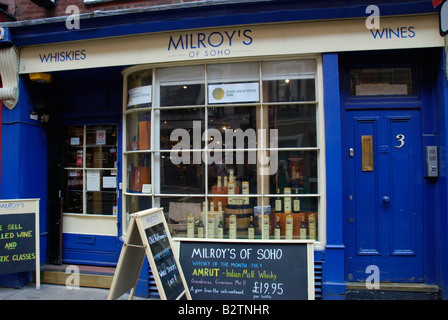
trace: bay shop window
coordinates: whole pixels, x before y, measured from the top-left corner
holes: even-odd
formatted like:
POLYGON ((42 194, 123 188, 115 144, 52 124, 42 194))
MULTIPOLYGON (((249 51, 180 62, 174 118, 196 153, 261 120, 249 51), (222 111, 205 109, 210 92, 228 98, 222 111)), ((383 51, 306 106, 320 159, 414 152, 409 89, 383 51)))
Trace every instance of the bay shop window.
POLYGON ((152 207, 163 207, 173 237, 257 239, 314 239, 320 242, 323 235, 324 193, 323 111, 319 96, 320 58, 306 59, 243 62, 151 68, 131 67, 124 71, 124 140, 123 215, 125 230, 131 213, 152 207))

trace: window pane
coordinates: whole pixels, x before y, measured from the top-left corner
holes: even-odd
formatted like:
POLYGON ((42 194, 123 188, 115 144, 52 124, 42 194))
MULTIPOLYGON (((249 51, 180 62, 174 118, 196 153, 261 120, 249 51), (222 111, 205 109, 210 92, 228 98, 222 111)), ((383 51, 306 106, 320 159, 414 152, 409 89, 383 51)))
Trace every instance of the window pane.
POLYGON ((239 82, 258 81, 259 77, 258 62, 252 62, 246 63, 214 64, 207 66, 208 83, 228 83, 232 82, 235 83, 239 82))
POLYGON ((149 209, 153 207, 152 201, 152 197, 150 196, 132 196, 126 195, 126 219, 124 220, 125 224, 123 227, 124 232, 128 227, 128 223, 130 220, 130 215, 137 212, 144 210, 149 209))
POLYGON ((282 195, 284 192, 284 188, 299 189, 300 194, 314 194, 318 193, 317 164, 317 151, 278 151, 278 168, 276 174, 272 175, 270 181, 269 186, 265 186, 265 193, 276 194, 278 189, 282 195))
POLYGON ((128 109, 136 108, 149 107, 152 105, 152 70, 145 70, 132 73, 128 78, 128 97, 126 107, 128 109))
POLYGON ((115 168, 117 159, 117 125, 112 125, 108 126, 104 125, 102 126, 88 126, 87 129, 86 144, 87 142, 86 151, 86 168, 115 168))
POLYGON ((83 136, 83 127, 67 126, 66 151, 66 167, 83 167, 83 162, 84 158, 83 153, 83 146, 84 140, 83 136))
MULTIPOLYGON (((187 235, 196 238, 198 237, 198 226, 200 221, 206 217, 201 213, 205 199, 201 197, 163 197, 159 199, 160 203, 160 207, 163 207, 167 222, 172 236, 183 237, 187 237, 187 235), (190 234, 187 233, 188 225, 190 226, 190 234)), ((201 221, 204 226, 203 231, 205 235, 205 221, 201 221)))
MULTIPOLYGON (((291 195, 283 195, 279 197, 270 197, 269 200, 271 210, 269 214, 269 227, 267 224, 267 214, 265 214, 266 219, 264 221, 265 230, 269 230, 269 238, 272 239, 276 237, 276 231, 279 231, 280 239, 318 239, 318 197, 299 197, 293 191, 291 195)), ((257 215, 255 219, 261 221, 261 215, 257 215)), ((267 235, 265 231, 263 235, 267 235)))
POLYGON ((315 74, 316 66, 314 60, 292 60, 290 61, 277 61, 263 62, 262 66, 263 88, 264 102, 288 102, 311 101, 316 101, 315 86, 315 74))
POLYGON ((351 88, 351 95, 356 96, 381 95, 409 95, 413 94, 412 68, 371 68, 369 69, 363 69, 353 70, 350 72, 351 88))
MULTIPOLYGON (((244 194, 257 194, 257 155, 256 151, 251 152, 245 151, 238 152, 236 151, 227 151, 215 151, 216 154, 208 152, 211 160, 213 160, 214 156, 222 154, 222 162, 214 161, 209 161, 208 170, 208 191, 212 194, 234 194, 233 200, 238 201, 244 200, 243 204, 252 204, 249 197, 244 197, 244 194), (233 180, 233 188, 228 185, 233 180)), ((228 199, 223 199, 223 205, 227 204, 228 199)))
POLYGON ((171 153, 160 153, 160 184, 161 188, 159 192, 169 194, 196 194, 205 193, 205 180, 204 171, 205 167, 201 158, 201 152, 194 153, 192 152, 185 153, 176 159, 172 157, 171 153))
POLYGON ((139 112, 134 112, 126 114, 126 145, 127 151, 146 150, 151 148, 151 111, 141 111, 139 112))
POLYGON ((66 190, 66 194, 64 198, 64 212, 73 213, 83 213, 83 174, 82 170, 68 170, 66 174, 66 184, 67 188, 66 190))
POLYGON ((188 67, 161 68, 157 70, 157 83, 159 84, 160 96, 160 106, 178 106, 201 105, 205 104, 205 87, 204 83, 205 75, 205 68, 202 66, 186 66, 188 67))
POLYGON ((195 149, 204 147, 204 143, 202 140, 202 135, 205 129, 204 121, 205 115, 205 110, 202 108, 192 108, 190 109, 180 109, 174 110, 172 109, 156 111, 160 118, 160 149, 165 150, 171 150, 174 148, 186 148, 195 149), (176 141, 171 141, 171 134, 176 141), (182 129, 177 131, 173 133, 175 129, 182 129))
POLYGON ((86 213, 90 214, 113 215, 116 210, 117 196, 117 174, 116 170, 90 170, 86 172, 86 179, 87 183, 86 187, 87 211, 86 213))
POLYGON ((257 107, 212 107, 208 109, 208 123, 209 133, 209 137, 214 136, 214 147, 218 149, 220 144, 222 148, 230 149, 237 148, 247 147, 256 148, 257 120, 257 107), (226 146, 226 136, 228 141, 232 141, 232 144, 226 146), (238 141, 244 141, 244 144, 238 143, 238 141), (217 142, 216 138, 222 140, 217 142), (219 130, 219 134, 215 130, 219 130))
POLYGON ((151 157, 149 153, 135 153, 127 155, 127 192, 146 193, 152 194, 151 175, 151 157))
POLYGON ((280 106, 269 106, 269 129, 278 129, 278 147, 281 148, 317 147, 316 124, 316 109, 315 105, 282 105, 280 106))

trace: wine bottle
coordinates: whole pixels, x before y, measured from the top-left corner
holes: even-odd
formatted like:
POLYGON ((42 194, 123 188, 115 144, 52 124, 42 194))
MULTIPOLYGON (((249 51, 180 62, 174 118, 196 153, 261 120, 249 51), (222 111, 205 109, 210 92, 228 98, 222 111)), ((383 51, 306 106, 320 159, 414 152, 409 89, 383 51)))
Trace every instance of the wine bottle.
POLYGON ((303 215, 302 218, 300 227, 300 231, 299 235, 300 239, 306 239, 307 237, 307 233, 304 217, 303 215))
POLYGON ((279 216, 277 215, 276 219, 276 223, 274 231, 274 236, 276 240, 280 240, 281 236, 281 227, 279 221, 279 216))
POLYGON ((254 231, 253 217, 251 215, 250 220, 250 222, 248 228, 248 239, 254 239, 254 233, 255 229, 254 231))
POLYGON ((204 226, 202 220, 203 219, 199 220, 198 229, 198 238, 204 238, 204 226))
MULTIPOLYGON (((282 200, 280 196, 279 196, 275 199, 275 209, 276 213, 281 213, 282 211, 282 200)), ((278 189, 277 188, 277 192, 278 196, 280 193, 280 190, 278 189)))

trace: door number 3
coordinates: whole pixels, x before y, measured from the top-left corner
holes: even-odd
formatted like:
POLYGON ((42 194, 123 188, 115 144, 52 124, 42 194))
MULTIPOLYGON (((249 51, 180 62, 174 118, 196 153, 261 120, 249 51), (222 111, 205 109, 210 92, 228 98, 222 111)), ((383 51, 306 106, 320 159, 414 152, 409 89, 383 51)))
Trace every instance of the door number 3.
POLYGON ((396 137, 397 141, 401 144, 397 146, 394 147, 397 148, 398 148, 398 149, 403 147, 405 143, 404 141, 405 137, 406 136, 402 134, 398 134, 396 137))

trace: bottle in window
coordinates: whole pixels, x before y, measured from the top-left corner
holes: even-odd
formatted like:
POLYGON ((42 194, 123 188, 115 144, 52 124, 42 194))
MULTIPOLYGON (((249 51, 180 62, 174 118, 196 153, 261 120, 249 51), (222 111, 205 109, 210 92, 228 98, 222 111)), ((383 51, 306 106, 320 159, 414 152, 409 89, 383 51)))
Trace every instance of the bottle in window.
POLYGON ((236 225, 237 221, 236 220, 236 215, 230 215, 229 220, 229 239, 236 239, 236 230, 237 226, 236 225))
POLYGON ((253 217, 251 215, 250 220, 250 222, 248 228, 248 239, 254 239, 254 233, 255 233, 253 221, 253 217))
POLYGON ((194 216, 193 214, 189 214, 187 217, 187 237, 190 238, 194 238, 194 216))
POLYGON ((302 218, 301 222, 299 235, 300 239, 306 239, 307 237, 307 230, 306 228, 304 216, 302 216, 302 218))
MULTIPOLYGON (((276 213, 281 213, 282 211, 282 200, 280 196, 279 196, 275 199, 275 209, 276 213)), ((280 191, 278 187, 277 192, 278 196, 280 193, 280 191)))
POLYGON ((224 229, 224 225, 222 219, 220 219, 218 226, 217 236, 219 239, 223 239, 224 229))
POLYGON ((316 225, 315 214, 310 214, 308 217, 309 236, 310 239, 316 239, 316 225))
POLYGON ((293 239, 293 217, 290 213, 289 215, 287 215, 285 223, 285 237, 288 241, 289 240, 293 239))
POLYGON ((276 219, 276 223, 274 232, 274 236, 276 240, 280 240, 281 236, 281 227, 279 221, 279 216, 277 215, 276 219))
POLYGON ((204 226, 202 220, 203 219, 199 220, 198 229, 198 238, 204 238, 204 226))
POLYGON ((300 213, 300 198, 298 196, 298 188, 296 188, 295 191, 296 194, 293 200, 293 213, 300 213))

